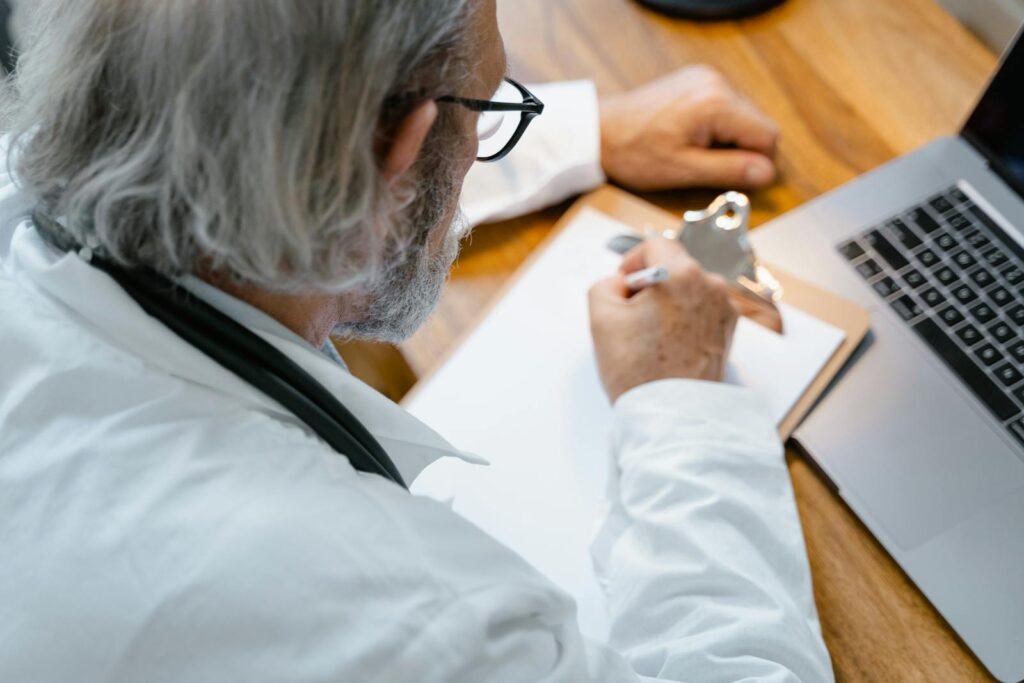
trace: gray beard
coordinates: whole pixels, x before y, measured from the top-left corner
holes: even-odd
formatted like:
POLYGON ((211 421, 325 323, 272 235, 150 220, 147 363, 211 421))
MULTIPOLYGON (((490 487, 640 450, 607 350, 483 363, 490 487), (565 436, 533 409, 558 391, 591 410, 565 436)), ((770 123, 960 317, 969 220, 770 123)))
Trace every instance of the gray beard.
POLYGON ((406 221, 419 236, 408 249, 405 256, 388 269, 384 276, 367 291, 368 306, 361 320, 342 323, 334 328, 334 333, 344 337, 397 344, 411 337, 426 320, 437 305, 444 285, 459 254, 461 240, 467 232, 465 220, 460 211, 455 220, 447 229, 442 248, 434 254, 429 253, 428 241, 448 213, 448 208, 457 186, 447 169, 442 168, 439 180, 426 188, 407 211, 406 221))
POLYGON ((461 232, 457 224, 448 230, 442 250, 430 256, 424 248, 389 273, 387 277, 372 289, 369 296, 371 302, 363 320, 343 323, 334 328, 335 333, 345 337, 397 344, 405 341, 419 329, 435 308, 451 269, 459 254, 461 238, 461 232))

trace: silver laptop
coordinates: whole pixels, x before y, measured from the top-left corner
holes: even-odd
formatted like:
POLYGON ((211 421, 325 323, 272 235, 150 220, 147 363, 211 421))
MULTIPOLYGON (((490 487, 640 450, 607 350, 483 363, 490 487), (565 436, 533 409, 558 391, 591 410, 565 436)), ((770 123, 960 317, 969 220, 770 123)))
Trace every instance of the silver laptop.
POLYGON ((1013 683, 1024 680, 1024 40, 1019 35, 959 136, 942 139, 890 163, 754 232, 751 238, 763 259, 869 308, 873 331, 849 367, 794 436, 846 501, 997 679, 1013 683))

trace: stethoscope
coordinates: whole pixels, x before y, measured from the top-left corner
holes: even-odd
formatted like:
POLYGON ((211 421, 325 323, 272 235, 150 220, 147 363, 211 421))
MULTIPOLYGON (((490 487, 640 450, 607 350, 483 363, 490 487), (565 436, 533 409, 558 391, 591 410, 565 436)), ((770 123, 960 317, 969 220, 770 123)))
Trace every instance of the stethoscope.
MULTIPOLYGON (((334 450, 347 458, 355 469, 384 477, 405 488, 406 484, 392 460, 365 426, 321 384, 293 361, 260 337, 212 306, 192 295, 189 291, 150 269, 123 267, 95 253, 90 253, 88 262, 114 279, 147 313, 201 352, 290 411, 334 450)), ((48 221, 38 214, 34 216, 37 227, 47 225, 48 221)), ((48 230, 42 229, 41 233, 46 238, 48 230)))

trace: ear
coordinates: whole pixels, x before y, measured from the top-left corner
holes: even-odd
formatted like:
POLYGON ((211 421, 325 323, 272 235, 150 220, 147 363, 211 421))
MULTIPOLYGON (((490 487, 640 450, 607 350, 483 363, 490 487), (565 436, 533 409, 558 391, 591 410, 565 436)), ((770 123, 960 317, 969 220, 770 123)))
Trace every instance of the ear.
POLYGON ((438 116, 438 106, 433 100, 420 105, 406 116, 394 129, 392 134, 381 150, 382 170, 385 178, 389 183, 395 181, 409 170, 418 158, 426 139, 438 116))

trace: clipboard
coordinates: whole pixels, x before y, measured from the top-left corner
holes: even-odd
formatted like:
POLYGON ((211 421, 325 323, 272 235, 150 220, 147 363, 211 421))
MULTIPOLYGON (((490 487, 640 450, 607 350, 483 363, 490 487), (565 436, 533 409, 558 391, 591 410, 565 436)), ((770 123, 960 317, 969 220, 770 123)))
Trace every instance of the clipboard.
MULTIPOLYGON (((521 555, 578 600, 580 624, 590 637, 607 638, 605 601, 588 556, 592 528, 605 503, 613 456, 607 427, 614 409, 601 389, 590 336, 584 292, 599 274, 613 272, 619 258, 605 245, 627 225, 639 231, 677 226, 676 217, 620 190, 606 187, 579 199, 479 316, 456 347, 402 401, 410 413, 465 451, 486 457, 491 465, 485 469, 454 459, 443 459, 429 466, 413 484, 413 492, 440 500, 521 555), (529 496, 532 517, 559 521, 540 532, 520 513, 523 496, 529 496), (536 305, 539 296, 548 296, 544 306, 536 305)), ((764 381, 800 379, 772 414, 784 441, 813 406, 868 331, 868 314, 860 308, 784 275, 785 301, 832 328, 821 333, 828 338, 802 375, 782 376, 770 366, 764 381)), ((756 361, 757 344, 786 344, 749 325, 746 349, 756 361)))
MULTIPOLYGON (((779 425, 780 438, 785 442, 821 397, 865 338, 870 328, 870 317, 865 309, 847 300, 804 282, 798 278, 775 268, 770 263, 765 264, 782 285, 784 302, 842 330, 846 337, 814 381, 779 425)), ((618 188, 605 186, 580 198, 560 219, 551 234, 534 253, 539 253, 586 208, 597 210, 643 233, 652 230, 660 231, 678 228, 680 218, 618 188)), ((531 258, 520 272, 527 271, 531 258)), ((509 287, 514 285, 515 277, 509 287)))

